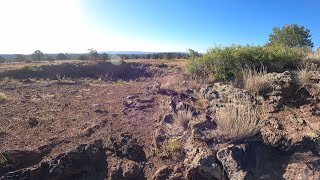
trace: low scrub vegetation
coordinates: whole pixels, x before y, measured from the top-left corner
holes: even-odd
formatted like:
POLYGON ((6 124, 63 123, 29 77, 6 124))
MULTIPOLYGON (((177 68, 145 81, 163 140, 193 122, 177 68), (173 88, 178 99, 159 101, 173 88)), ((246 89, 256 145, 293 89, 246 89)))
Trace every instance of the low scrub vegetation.
POLYGON ((310 85, 309 71, 307 67, 304 68, 300 69, 299 69, 297 73, 298 80, 301 87, 304 87, 308 85, 309 83, 310 85))
POLYGON ((193 115, 192 111, 191 110, 187 110, 185 111, 178 111, 177 114, 174 115, 174 121, 175 119, 174 123, 179 127, 185 129, 187 128, 190 120, 192 119, 193 115))
POLYGON ((313 52, 309 52, 304 60, 305 63, 308 64, 312 64, 312 63, 317 65, 320 66, 320 49, 316 50, 318 51, 313 52))
POLYGON ((190 62, 187 66, 187 70, 194 76, 205 78, 213 75, 216 79, 220 80, 224 80, 231 79, 237 77, 241 77, 241 73, 243 69, 247 66, 257 69, 261 68, 261 65, 266 67, 272 71, 282 71, 285 69, 295 68, 301 64, 303 60, 307 55, 307 50, 303 48, 293 47, 286 47, 282 45, 278 44, 271 44, 263 46, 254 46, 246 45, 248 46, 234 45, 226 47, 215 47, 210 49, 202 56, 197 58, 190 62))
POLYGON ((4 93, 0 92, 0 102, 2 102, 6 100, 7 98, 7 97, 4 93))
POLYGON ((239 141, 249 139, 255 136, 260 130, 263 124, 261 119, 260 118, 258 109, 250 104, 240 104, 236 105, 228 105, 222 108, 219 113, 217 121, 218 129, 223 135, 223 139, 230 141, 239 141))
POLYGON ((34 72, 40 72, 44 70, 40 67, 26 65, 21 68, 24 70, 30 70, 34 72))
POLYGON ((254 69, 249 68, 243 71, 243 76, 244 88, 248 90, 249 92, 254 93, 258 93, 262 91, 267 89, 270 85, 267 76, 266 77, 267 72, 266 68, 263 67, 259 70, 261 71, 258 71, 254 69))
POLYGON ((170 78, 164 83, 162 85, 163 88, 167 88, 174 89, 172 88, 176 89, 184 80, 184 79, 183 75, 176 75, 178 76, 174 76, 170 78))
POLYGON ((115 81, 114 84, 121 85, 123 85, 127 83, 127 82, 121 79, 119 79, 115 81))
POLYGON ((160 148, 155 151, 156 155, 160 157, 169 157, 176 156, 180 155, 183 148, 182 144, 179 139, 174 138, 170 138, 166 140, 160 148))
POLYGON ((304 64, 303 68, 299 68, 297 72, 297 76, 298 82, 299 83, 301 87, 305 87, 313 84, 314 82, 313 83, 310 76, 310 72, 312 74, 313 71, 319 71, 320 69, 318 66, 318 64, 315 64, 311 62, 307 62, 309 63, 304 64))

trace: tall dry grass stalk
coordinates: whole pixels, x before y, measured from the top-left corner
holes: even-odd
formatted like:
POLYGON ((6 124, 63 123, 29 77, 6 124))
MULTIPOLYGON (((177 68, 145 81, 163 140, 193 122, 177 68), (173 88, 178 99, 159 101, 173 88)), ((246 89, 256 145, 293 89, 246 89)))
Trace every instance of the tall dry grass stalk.
POLYGON ((258 71, 254 69, 249 68, 243 71, 244 88, 253 93, 257 93, 266 89, 270 86, 267 76, 266 77, 267 71, 265 67, 262 67, 260 71, 258 71))
POLYGON ((178 127, 183 128, 181 129, 185 129, 187 128, 190 121, 192 120, 193 116, 193 112, 190 110, 186 110, 184 111, 178 111, 177 114, 174 115, 174 124, 178 127))
POLYGON ((192 89, 197 91, 201 88, 202 84, 202 83, 195 80, 192 80, 188 81, 187 87, 190 89, 192 89))
POLYGON ((263 121, 260 118, 260 113, 257 108, 252 106, 252 105, 248 103, 246 104, 234 105, 234 104, 223 107, 220 111, 218 115, 218 118, 216 122, 218 126, 218 130, 220 130, 223 135, 223 139, 224 138, 231 141, 235 141, 244 140, 254 136, 259 132, 263 125, 263 121))
POLYGON ((309 83, 310 85, 309 71, 308 66, 305 66, 307 67, 298 70, 297 75, 299 83, 302 86, 300 87, 304 87, 307 86, 309 83))
POLYGON ((163 88, 177 88, 177 86, 178 86, 182 83, 184 79, 183 75, 176 75, 178 76, 174 76, 170 78, 164 83, 162 85, 163 88))
POLYGON ((320 49, 316 50, 318 51, 308 53, 306 59, 305 57, 304 62, 305 64, 312 63, 320 65, 320 49))

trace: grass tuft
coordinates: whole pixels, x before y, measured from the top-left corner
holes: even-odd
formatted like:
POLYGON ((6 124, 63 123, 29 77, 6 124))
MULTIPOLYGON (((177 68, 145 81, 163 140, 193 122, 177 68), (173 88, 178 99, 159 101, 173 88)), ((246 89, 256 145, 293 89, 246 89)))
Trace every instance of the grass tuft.
POLYGON ((237 105, 228 105, 222 108, 218 114, 218 118, 216 122, 218 126, 218 130, 222 132, 223 135, 223 139, 230 141, 239 141, 247 139, 252 137, 256 135, 260 130, 263 124, 262 120, 260 118, 258 110, 250 104, 241 104, 237 105))
POLYGON ((254 69, 249 68, 244 71, 243 72, 244 88, 250 92, 254 93, 258 93, 269 88, 270 85, 268 80, 267 75, 266 77, 267 72, 266 68, 262 67, 260 71, 257 71, 254 69))
POLYGON ((192 120, 193 116, 193 114, 191 110, 188 110, 184 111, 178 111, 177 114, 174 115, 174 120, 175 126, 176 124, 179 128, 180 127, 185 130, 188 126, 189 122, 192 120))
POLYGON ((4 93, 0 92, 0 102, 7 100, 7 97, 4 93))
POLYGON ((318 51, 308 53, 306 58, 304 59, 304 63, 311 63, 315 64, 320 65, 320 49, 316 50, 318 51))
POLYGON ((301 87, 304 87, 310 84, 309 71, 308 67, 306 66, 307 67, 298 70, 297 74, 299 83, 301 87))
POLYGON ((114 83, 118 85, 123 85, 127 83, 127 82, 121 79, 119 79, 114 82, 114 83))
POLYGON ((156 150, 156 155, 160 157, 165 157, 176 156, 181 154, 181 149, 182 151, 183 147, 179 139, 175 138, 170 138, 166 140, 160 148, 156 150))

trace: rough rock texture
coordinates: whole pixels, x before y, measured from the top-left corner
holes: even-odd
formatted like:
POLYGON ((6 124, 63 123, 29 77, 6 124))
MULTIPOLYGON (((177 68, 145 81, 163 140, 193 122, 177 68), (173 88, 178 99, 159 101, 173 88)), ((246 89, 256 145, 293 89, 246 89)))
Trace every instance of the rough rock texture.
POLYGON ((160 91, 161 83, 157 81, 153 83, 148 89, 148 90, 150 93, 154 93, 154 94, 159 92, 160 91))
POLYGON ((153 106, 154 98, 150 95, 145 95, 139 94, 141 95, 132 95, 128 96, 126 101, 123 102, 124 105, 128 108, 132 108, 136 110, 142 110, 147 108, 151 108, 153 106))
POLYGON ((189 146, 191 147, 186 150, 188 151, 186 156, 185 163, 186 168, 187 166, 186 178, 189 179, 224 179, 223 174, 223 170, 213 151, 210 148, 206 147, 200 147, 198 148, 194 146, 189 146))
POLYGON ((307 118, 303 117, 301 118, 297 117, 295 112, 290 113, 286 112, 282 112, 283 116, 273 117, 267 120, 266 126, 261 129, 261 133, 263 140, 265 143, 285 151, 289 151, 291 152, 297 150, 311 150, 318 154, 319 154, 319 148, 320 134, 319 132, 320 122, 314 118, 307 118))
POLYGON ((242 144, 234 145, 230 145, 226 147, 222 148, 217 152, 217 156, 218 160, 222 163, 224 170, 227 174, 230 179, 238 180, 243 179, 281 179, 284 172, 284 166, 287 161, 288 155, 284 154, 277 150, 264 145, 260 143, 256 143, 251 143, 242 144))
POLYGON ((131 162, 133 161, 126 163, 123 169, 123 177, 126 179, 143 179, 143 175, 142 177, 143 171, 143 166, 140 164, 136 162, 131 162))
POLYGON ((244 171, 246 168, 247 163, 246 162, 248 158, 249 158, 245 148, 247 147, 245 145, 241 145, 239 146, 234 147, 229 147, 222 149, 218 151, 217 156, 218 160, 222 163, 223 166, 225 171, 230 179, 232 180, 249 179, 248 175, 249 176, 247 171, 244 171))
POLYGON ((108 179, 113 180, 141 180, 145 179, 143 171, 143 165, 139 163, 133 161, 129 161, 124 164, 120 163, 113 165, 110 169, 110 173, 108 179))
POLYGON ((138 162, 142 162, 146 161, 146 155, 142 147, 138 144, 136 139, 133 139, 131 134, 127 133, 121 133, 120 137, 118 138, 121 140, 117 141, 113 138, 110 139, 110 147, 107 147, 110 151, 115 153, 118 157, 126 157, 127 159, 132 160, 138 162))
POLYGON ((51 150, 49 149, 44 150, 46 151, 33 150, 35 151, 21 150, 12 150, 6 151, 0 154, 1 159, 0 166, 0 176, 6 173, 13 171, 31 166, 40 162, 45 154, 51 150))
POLYGON ((155 173, 152 178, 154 180, 161 180, 168 179, 170 175, 173 171, 169 166, 164 166, 160 168, 155 172, 155 173))
POLYGON ((32 180, 37 179, 96 179, 104 179, 105 175, 106 167, 106 161, 105 152, 102 146, 102 140, 98 140, 91 144, 84 144, 79 146, 75 149, 69 152, 58 155, 53 161, 47 162, 43 162, 36 166, 6 173, 0 179, 6 180, 7 179, 28 179, 32 180))
POLYGON ((283 176, 285 179, 292 180, 319 179, 320 175, 320 159, 319 157, 315 157, 310 153, 304 153, 306 154, 300 153, 296 153, 291 156, 283 176))
POLYGON ((261 104, 262 100, 264 99, 260 96, 255 96, 247 91, 243 89, 237 88, 232 85, 219 83, 216 83, 212 84, 208 84, 202 88, 200 90, 201 95, 202 95, 207 99, 210 101, 210 105, 208 109, 206 110, 207 114, 214 114, 218 112, 219 108, 223 107, 226 104, 232 104, 249 103, 255 105, 261 104))

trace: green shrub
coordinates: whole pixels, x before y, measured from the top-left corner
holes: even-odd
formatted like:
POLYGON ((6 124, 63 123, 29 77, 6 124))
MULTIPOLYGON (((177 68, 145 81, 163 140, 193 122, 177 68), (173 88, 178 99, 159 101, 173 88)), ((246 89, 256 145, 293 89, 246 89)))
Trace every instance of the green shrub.
POLYGON ((7 97, 4 93, 0 92, 0 102, 2 102, 8 99, 7 98, 7 97))
POLYGON ((262 65, 268 67, 268 70, 279 71, 289 68, 295 68, 300 65, 302 61, 306 56, 307 50, 300 48, 289 48, 276 44, 271 45, 261 46, 254 46, 246 45, 248 46, 235 45, 224 47, 215 47, 208 50, 203 56, 196 59, 190 62, 187 66, 188 71, 195 76, 200 77, 205 77, 211 74, 215 76, 217 79, 224 80, 236 77, 240 77, 243 68, 249 66, 255 68, 260 68, 262 65))
POLYGON ((40 72, 44 70, 40 67, 33 66, 27 65, 23 66, 22 69, 26 70, 30 70, 34 72, 40 72))

